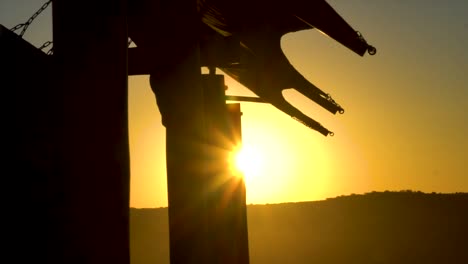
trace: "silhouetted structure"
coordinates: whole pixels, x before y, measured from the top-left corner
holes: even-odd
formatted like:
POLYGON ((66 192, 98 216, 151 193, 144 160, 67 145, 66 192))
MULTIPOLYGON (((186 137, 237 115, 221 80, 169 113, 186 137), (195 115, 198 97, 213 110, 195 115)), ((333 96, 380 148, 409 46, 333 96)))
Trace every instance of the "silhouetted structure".
POLYGON ((4 101, 5 117, 2 121, 2 129, 6 132, 3 165, 4 187, 6 210, 3 215, 6 220, 6 228, 5 241, 7 241, 6 258, 18 263, 29 263, 33 258, 43 260, 47 259, 47 246, 45 242, 46 238, 52 238, 58 233, 50 233, 50 228, 54 228, 55 209, 58 204, 63 191, 59 188, 61 178, 59 174, 60 163, 59 138, 59 127, 60 113, 56 112, 59 104, 60 95, 51 83, 51 70, 52 62, 48 56, 4 27, 0 25, 0 62, 1 88, 5 91, 3 95, 4 101), (28 255, 24 252, 27 247, 28 255))
POLYGON ((61 112, 63 116, 60 131, 61 172, 65 193, 59 210, 62 214, 60 223, 63 240, 57 241, 54 246, 60 245, 62 250, 54 254, 61 257, 56 263, 129 263, 128 228, 129 186, 129 156, 127 102, 127 55, 128 37, 126 27, 127 0, 107 0, 95 2, 84 8, 82 1, 71 1, 55 0, 53 4, 54 80, 61 91, 61 112))
POLYGON ((6 138, 10 143, 6 151, 9 155, 6 171, 12 172, 10 188, 20 195, 17 199, 11 201, 13 209, 14 231, 7 243, 13 247, 11 260, 20 263, 129 263, 129 160, 127 114, 127 41, 125 1, 101 1, 83 9, 82 2, 55 0, 53 11, 54 56, 48 56, 5 28, 0 27, 0 40, 2 87, 9 90, 12 96, 7 96, 12 114, 5 124, 12 133, 6 138), (22 207, 29 207, 31 212, 24 211, 22 207))
POLYGON ((177 56, 183 56, 184 52, 175 56, 170 50, 184 50, 183 45, 187 45, 189 39, 195 37, 200 39, 200 66, 217 66, 259 96, 259 101, 268 102, 305 125, 325 135, 332 134, 329 130, 288 103, 281 94, 283 89, 293 88, 329 111, 334 114, 338 112, 343 113, 344 109, 327 94, 308 81, 294 69, 281 50, 280 39, 285 34, 301 30, 316 28, 337 41, 357 54, 362 56, 367 51, 372 55, 376 53, 376 49, 368 44, 360 33, 356 31, 324 0, 309 1, 303 0, 295 0, 285 3, 262 0, 250 1, 224 1, 212 0, 198 1, 198 12, 202 22, 198 27, 199 36, 194 36, 194 32, 187 27, 188 20, 182 17, 177 2, 165 5, 157 1, 141 0, 132 2, 129 23, 130 35, 138 47, 129 50, 129 74, 148 74, 165 68, 179 61, 177 56), (146 34, 150 29, 161 34, 157 35, 146 34), (160 41, 159 35, 165 36, 165 41, 160 41))
POLYGON ((285 3, 262 0, 221 1, 215 0, 165 1, 139 0, 99 1, 85 7, 78 1, 54 0, 53 5, 53 19, 54 55, 47 57, 11 34, 7 29, 1 28, 0 43, 2 48, 14 50, 1 65, 8 87, 14 87, 13 106, 15 113, 13 120, 8 122, 14 127, 13 166, 22 167, 18 175, 27 174, 28 198, 39 212, 43 210, 41 204, 48 204, 44 214, 49 234, 46 250, 37 250, 38 254, 46 251, 48 263, 128 263, 129 156, 127 122, 127 74, 148 74, 167 132, 166 140, 171 264, 208 263, 249 263, 248 250, 244 182, 233 176, 226 165, 227 154, 238 142, 231 133, 232 127, 225 101, 223 77, 215 74, 214 69, 218 67, 261 97, 253 100, 265 101, 324 135, 333 133, 286 102, 280 93, 283 89, 294 88, 332 113, 343 112, 342 108, 328 95, 303 78, 289 63, 280 48, 280 37, 287 33, 315 27, 361 56, 367 51, 372 54, 376 51, 324 1, 291 0, 285 3), (208 66, 212 74, 201 76, 200 66, 208 66), (128 35, 138 47, 127 51, 128 35), (24 69, 23 65, 33 65, 40 70, 24 69))
MULTIPOLYGON (((294 88, 333 113, 344 112, 342 108, 328 95, 303 78, 290 64, 280 49, 280 37, 286 33, 315 27, 360 55, 368 51, 373 54, 376 50, 365 42, 361 34, 352 29, 325 1, 290 1, 286 4, 268 1, 197 1, 197 5, 182 6, 176 1, 163 4, 157 1, 131 1, 129 9, 129 34, 138 47, 129 50, 129 74, 151 74, 153 88, 167 133, 167 154, 171 263, 203 262, 208 259, 218 261, 223 256, 210 250, 216 246, 210 243, 204 248, 206 234, 216 230, 204 220, 216 217, 212 210, 201 197, 206 196, 207 186, 214 186, 220 179, 202 170, 211 165, 205 160, 192 164, 198 153, 207 153, 205 148, 191 142, 206 142, 205 135, 213 137, 217 134, 205 130, 209 117, 203 115, 203 111, 216 112, 216 105, 225 104, 221 98, 204 104, 203 89, 200 85, 199 66, 218 67, 258 95, 260 99, 248 99, 268 102, 309 127, 325 135, 333 133, 286 102, 280 91, 287 88, 294 88), (182 225, 179 219, 192 219, 182 225)), ((213 145, 220 149, 230 149, 229 143, 219 141, 213 145)), ((226 240, 235 239, 226 232, 222 237, 226 240)), ((228 253, 221 262, 229 262, 228 253)), ((223 126, 221 119, 215 127, 223 126)))

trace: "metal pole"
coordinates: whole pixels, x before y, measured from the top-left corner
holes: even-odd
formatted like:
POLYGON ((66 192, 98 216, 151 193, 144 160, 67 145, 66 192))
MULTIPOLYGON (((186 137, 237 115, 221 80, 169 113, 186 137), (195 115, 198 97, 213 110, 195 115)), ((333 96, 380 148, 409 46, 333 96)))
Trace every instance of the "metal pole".
POLYGON ((53 5, 53 21, 54 55, 56 62, 55 80, 61 92, 61 109, 60 148, 62 158, 60 172, 60 197, 52 201, 56 216, 52 221, 55 230, 50 239, 50 256, 49 263, 115 263, 129 264, 129 160, 127 102, 127 55, 126 0, 104 0, 86 4, 77 0, 54 0, 53 5))

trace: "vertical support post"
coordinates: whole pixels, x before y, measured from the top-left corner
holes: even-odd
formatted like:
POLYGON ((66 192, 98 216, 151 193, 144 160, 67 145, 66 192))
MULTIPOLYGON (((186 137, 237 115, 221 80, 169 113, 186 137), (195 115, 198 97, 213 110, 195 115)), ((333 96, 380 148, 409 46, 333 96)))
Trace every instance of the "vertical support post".
POLYGON ((166 129, 166 150, 169 220, 170 264, 227 263, 248 264, 248 252, 245 201, 245 187, 241 179, 229 173, 228 156, 234 145, 229 130, 229 120, 225 100, 223 76, 214 74, 214 68, 210 69, 211 76, 202 76, 200 66, 200 19, 195 1, 190 1, 169 1, 167 5, 155 7, 168 8, 171 24, 169 28, 162 25, 166 20, 154 18, 140 6, 138 16, 132 17, 130 28, 138 47, 146 51, 148 60, 158 62, 151 68, 150 83, 156 97, 157 103, 162 116, 162 122, 166 129), (158 34, 147 36, 139 25, 153 24, 158 34))
POLYGON ((51 57, 47 55, 14 33, 0 25, 0 82, 5 91, 3 104, 7 112, 2 121, 6 135, 2 151, 6 154, 2 160, 5 190, 16 195, 8 202, 4 211, 9 212, 5 217, 7 227, 4 231, 3 239, 8 242, 5 251, 4 259, 14 259, 18 263, 31 263, 35 262, 48 263, 47 259, 48 255, 47 241, 53 231, 54 226, 49 226, 50 213, 49 202, 51 195, 51 179, 55 178, 58 154, 56 150, 58 145, 56 140, 57 136, 57 96, 55 88, 51 82, 51 75, 53 68, 51 57))
MULTIPOLYGON (((239 175, 233 193, 234 214, 233 218, 234 224, 230 225, 231 231, 234 237, 235 244, 234 248, 236 249, 238 261, 236 263, 249 264, 248 228, 247 216, 246 193, 246 188, 244 175, 239 175)), ((240 106, 240 103, 232 103, 227 105, 229 124, 229 130, 233 142, 238 142, 241 146, 242 142, 242 127, 241 118, 242 114, 240 106)))
POLYGON ((209 173, 206 183, 206 195, 208 199, 208 241, 210 249, 210 263, 243 264, 249 263, 246 209, 246 192, 243 177, 231 168, 231 154, 241 142, 240 106, 227 106, 225 100, 225 93, 224 76, 215 74, 212 68, 209 74, 201 76, 205 97, 205 113, 208 132, 207 143, 209 147, 207 151, 209 173))
POLYGON ((206 148, 205 136, 206 132, 203 109, 204 105, 203 91, 201 85, 201 74, 199 48, 199 19, 196 1, 177 1, 177 8, 172 21, 172 30, 162 38, 153 39, 153 35, 148 38, 151 43, 160 43, 155 47, 170 47, 177 52, 168 54, 167 50, 157 50, 149 53, 149 60, 163 60, 167 65, 163 68, 152 72, 150 76, 151 87, 155 93, 163 124, 166 128, 166 155, 169 227, 170 264, 185 264, 210 263, 207 259, 208 250, 206 240, 207 223, 205 188, 204 184, 207 180, 205 152, 206 148), (160 54, 165 54, 162 59, 160 54))
POLYGON ((165 101, 168 105, 170 111, 166 116, 163 112, 163 117, 166 128, 166 156, 169 224, 170 264, 184 264, 207 263, 206 257, 206 199, 204 195, 204 181, 206 181, 206 161, 204 156, 205 148, 205 130, 203 112, 203 96, 200 84, 200 72, 198 52, 194 46, 191 54, 176 68, 165 74, 158 82, 168 92, 172 92, 165 101))
POLYGON ((97 263, 129 264, 129 160, 127 98, 127 55, 126 0, 103 0, 87 5, 77 0, 54 0, 53 5, 53 27, 54 55, 57 65, 55 80, 61 92, 61 108, 60 149, 62 158, 60 172, 60 179, 54 179, 59 183, 56 197, 51 208, 56 214, 51 224, 56 230, 50 239, 50 263, 97 263))

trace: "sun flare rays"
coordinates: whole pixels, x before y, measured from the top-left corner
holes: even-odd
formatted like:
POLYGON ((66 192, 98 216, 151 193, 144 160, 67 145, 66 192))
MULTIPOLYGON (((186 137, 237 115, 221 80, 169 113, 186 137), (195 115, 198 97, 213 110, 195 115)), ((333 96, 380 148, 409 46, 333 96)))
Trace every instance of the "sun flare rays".
POLYGON ((247 179, 258 177, 263 171, 264 163, 263 157, 258 149, 248 146, 243 146, 236 149, 231 155, 231 167, 233 167, 234 171, 237 171, 247 179))

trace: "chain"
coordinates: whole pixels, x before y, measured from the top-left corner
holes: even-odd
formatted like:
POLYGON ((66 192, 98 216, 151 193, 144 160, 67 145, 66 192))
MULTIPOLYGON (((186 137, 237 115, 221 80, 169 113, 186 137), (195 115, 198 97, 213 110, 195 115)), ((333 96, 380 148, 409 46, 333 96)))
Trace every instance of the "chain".
POLYGON ((24 23, 21 23, 12 28, 10 30, 13 32, 24 26, 24 23))
POLYGON ((46 41, 43 45, 38 48, 40 50, 42 50, 47 47, 51 45, 52 43, 52 41, 46 41))
MULTIPOLYGON (((49 0, 41 6, 25 23, 21 23, 17 25, 10 29, 13 33, 14 32, 19 29, 22 28, 22 30, 19 35, 21 38, 24 35, 27 29, 32 22, 52 3, 52 0, 49 0)), ((40 48, 39 46, 40 51, 54 43, 51 41, 46 41, 40 48)), ((45 53, 48 55, 52 55, 53 53, 53 47, 52 47, 45 53)), ((129 37, 128 42, 128 46, 130 46, 133 42, 129 37)))
MULTIPOLYGON (((41 45, 41 46, 37 49, 42 50, 47 47, 53 44, 53 42, 51 41, 46 41, 45 43, 41 45)), ((45 53, 48 55, 52 55, 53 53, 53 46, 45 53)))
POLYGON ((11 29, 12 33, 20 28, 23 28, 20 34, 18 35, 22 38, 26 31, 29 26, 39 14, 40 14, 51 4, 52 0, 50 0, 48 1, 42 5, 42 7, 33 14, 27 21, 27 22, 19 24, 12 28, 11 29))

